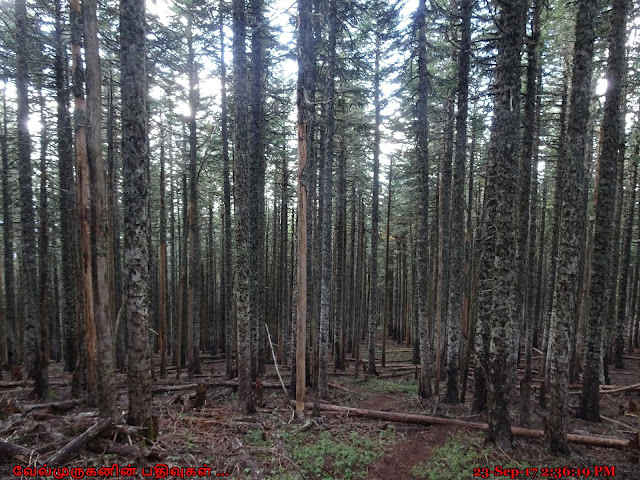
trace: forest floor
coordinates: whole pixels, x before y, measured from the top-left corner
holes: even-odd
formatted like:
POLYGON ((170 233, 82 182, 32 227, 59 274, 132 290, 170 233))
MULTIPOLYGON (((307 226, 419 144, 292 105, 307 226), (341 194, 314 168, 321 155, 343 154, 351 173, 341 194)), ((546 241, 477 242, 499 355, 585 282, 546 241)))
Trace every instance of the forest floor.
MULTIPOLYGON (((187 470, 174 470, 172 476, 170 468, 211 467, 210 476, 226 476, 237 479, 377 479, 438 479, 447 480, 496 477, 515 478, 597 478, 640 479, 640 451, 572 445, 569 456, 551 456, 544 439, 516 438, 514 449, 508 453, 486 442, 484 431, 449 425, 419 425, 369 419, 325 411, 317 418, 309 412, 303 420, 296 419, 281 387, 273 365, 269 365, 264 380, 264 403, 255 415, 241 414, 237 408, 237 392, 224 381, 225 360, 203 355, 203 375, 177 380, 173 368, 166 379, 154 381, 153 410, 158 423, 159 435, 154 443, 144 445, 136 431, 123 425, 109 428, 99 438, 88 443, 61 465, 71 468, 65 478, 93 478, 88 468, 136 467, 136 475, 123 478, 210 478, 206 475, 190 477, 187 470), (169 471, 155 465, 167 464, 169 471)), ((0 381, 0 438, 34 451, 27 461, 42 465, 50 456, 97 421, 95 409, 71 402, 69 374, 63 373, 60 364, 51 364, 50 371, 52 406, 38 404, 30 395, 33 387, 27 382, 0 381)), ((331 372, 328 403, 377 411, 409 413, 451 418, 468 422, 486 422, 486 416, 470 414, 473 384, 470 378, 466 404, 452 405, 418 398, 415 366, 411 366, 410 348, 392 343, 387 350, 387 364, 384 369, 378 366, 378 376, 354 375, 354 362, 349 360, 347 372, 331 372)), ((626 440, 638 433, 637 405, 640 401, 640 390, 636 389, 601 394, 601 414, 607 419, 597 424, 570 418, 570 432, 586 435, 599 435, 626 440)), ((625 370, 611 370, 612 385, 629 386, 637 383, 640 376, 640 355, 627 356, 625 370)), ((16 478, 14 466, 27 464, 0 454, 0 479, 16 478)), ((546 411, 538 406, 538 391, 534 388, 532 429, 544 429, 546 411)), ((119 409, 127 411, 126 378, 119 373, 119 409)), ((95 478, 118 478, 113 470, 102 470, 107 474, 95 478)), ((571 393, 571 407, 577 406, 580 395, 571 393)), ((290 371, 283 365, 280 372, 287 383, 290 371)), ((510 411, 517 412, 518 388, 510 411)), ((444 393, 445 383, 441 381, 440 394, 444 393)), ((513 425, 519 424, 514 413, 513 425)))

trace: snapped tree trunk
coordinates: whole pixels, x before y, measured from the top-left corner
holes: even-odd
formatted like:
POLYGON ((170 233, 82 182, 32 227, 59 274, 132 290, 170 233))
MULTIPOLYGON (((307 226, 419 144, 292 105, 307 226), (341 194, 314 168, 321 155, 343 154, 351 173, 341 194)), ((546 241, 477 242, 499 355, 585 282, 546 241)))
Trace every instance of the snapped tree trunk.
POLYGON ((85 0, 83 4, 85 51, 86 56, 87 118, 86 138, 91 188, 90 196, 91 204, 91 221, 92 237, 95 248, 93 295, 96 337, 96 354, 100 360, 96 362, 97 398, 100 414, 105 417, 111 417, 116 414, 117 391, 115 383, 113 340, 113 330, 114 320, 111 314, 112 308, 110 303, 114 296, 110 290, 114 285, 110 276, 112 272, 113 258, 108 255, 114 251, 108 248, 110 233, 109 226, 109 206, 107 200, 106 172, 102 154, 101 118, 102 102, 101 90, 102 80, 98 39, 97 0, 85 0))

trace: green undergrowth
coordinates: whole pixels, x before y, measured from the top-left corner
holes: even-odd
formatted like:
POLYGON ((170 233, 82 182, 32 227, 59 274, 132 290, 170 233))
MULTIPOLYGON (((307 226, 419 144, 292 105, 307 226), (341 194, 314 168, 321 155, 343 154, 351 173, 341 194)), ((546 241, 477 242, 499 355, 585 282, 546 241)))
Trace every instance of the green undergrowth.
POLYGON ((287 426, 267 435, 261 430, 250 431, 244 436, 246 445, 264 460, 269 460, 270 466, 264 469, 265 479, 278 479, 299 478, 299 474, 310 480, 351 480, 366 479, 367 467, 385 452, 386 448, 393 444, 397 434, 391 430, 384 430, 369 434, 344 429, 334 430, 304 430, 299 426, 287 426), (287 456, 291 461, 282 462, 275 453, 277 445, 282 445, 287 456), (294 462, 298 469, 294 468, 294 462))
MULTIPOLYGON (((499 465, 506 469, 512 469, 516 468, 523 470, 531 466, 525 461, 516 461, 512 460, 505 462, 503 457, 485 446, 485 434, 474 432, 461 432, 449 436, 445 444, 433 449, 428 459, 414 466, 411 472, 414 479, 437 480, 447 479, 452 480, 465 480, 471 478, 481 478, 474 475, 474 468, 490 467, 493 471, 494 466, 499 465)), ((487 474, 487 478, 494 475, 487 474)))
POLYGON ((360 385, 361 389, 373 392, 377 392, 395 394, 417 394, 418 384, 415 379, 406 380, 381 379, 376 377, 372 377, 360 385))
POLYGON ((429 459, 414 466, 411 472, 415 479, 441 480, 445 478, 451 480, 462 480, 473 478, 473 468, 481 466, 482 461, 487 455, 488 451, 483 449, 483 439, 482 435, 465 432, 455 434, 449 437, 446 443, 433 449, 429 459))

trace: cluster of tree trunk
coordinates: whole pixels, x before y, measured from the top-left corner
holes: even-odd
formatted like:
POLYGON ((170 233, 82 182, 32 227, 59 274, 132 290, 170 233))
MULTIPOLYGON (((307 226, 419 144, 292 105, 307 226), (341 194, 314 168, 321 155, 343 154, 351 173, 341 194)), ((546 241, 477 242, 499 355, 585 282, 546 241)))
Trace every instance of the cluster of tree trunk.
POLYGON ((281 55, 264 2, 255 0, 203 5, 179 2, 168 24, 146 14, 144 0, 121 0, 118 9, 85 0, 38 5, 18 0, 1 17, 12 29, 0 35, 0 53, 13 61, 3 72, 1 129, 3 262, 0 266, 0 360, 8 367, 22 365, 38 396, 48 396, 47 366, 57 360, 73 375, 72 393, 98 406, 104 418, 116 415, 115 370, 128 371, 130 422, 152 430, 152 374, 202 375, 202 353, 224 354, 226 380, 238 377, 238 408, 255 413, 253 386, 271 361, 291 366, 290 393, 302 415, 307 386, 313 389, 315 401, 328 396, 330 369, 375 375, 394 361, 386 354, 390 339, 409 348, 419 374, 418 393, 423 399, 438 395, 445 379, 444 402, 464 403, 473 371, 473 411, 486 412, 488 437, 508 449, 511 443, 510 399, 518 386, 522 426, 530 425, 533 375, 540 374, 540 403, 549 409, 550 449, 567 453, 569 384, 581 378, 579 418, 599 421, 599 385, 609 381, 609 365, 624 369, 624 355, 639 347, 640 254, 636 208, 640 140, 629 132, 627 105, 636 99, 626 32, 632 20, 630 0, 611 0, 605 7, 592 0, 557 7, 574 20, 570 26, 540 0, 497 1, 493 14, 473 0, 458 0, 447 6, 420 0, 404 34, 398 26, 409 7, 380 0, 366 1, 366 9, 340 0, 298 0, 296 45, 290 49, 299 64, 296 85, 274 73, 281 55), (601 112, 595 91, 599 35, 607 51, 607 87, 601 112), (221 87, 215 100, 205 94, 204 73, 214 63, 221 87), (393 73, 400 76, 396 119, 388 111, 393 73), (566 43, 543 42, 545 24, 566 32, 566 43), (39 109, 41 127, 37 150, 29 118, 39 109), (385 149, 401 131, 405 143, 392 155, 385 149), (181 90, 188 114, 176 115, 175 94, 181 90), (112 31, 99 20, 118 14, 119 31, 112 31), (47 31, 33 21, 38 13, 52 23, 47 31), (533 351, 541 352, 540 372, 533 371, 533 351), (151 95, 150 82, 163 93, 151 95), (297 159, 295 183, 289 177, 297 159))

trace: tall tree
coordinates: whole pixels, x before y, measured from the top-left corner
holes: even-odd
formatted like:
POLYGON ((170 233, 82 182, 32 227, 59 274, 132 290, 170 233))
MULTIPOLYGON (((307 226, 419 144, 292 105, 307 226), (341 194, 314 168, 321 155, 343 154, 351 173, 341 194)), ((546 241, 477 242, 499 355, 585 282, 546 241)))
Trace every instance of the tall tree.
POLYGON ((84 362, 78 355, 76 369, 79 363, 85 363, 82 367, 83 373, 86 367, 87 396, 90 402, 95 402, 96 374, 96 338, 93 293, 93 267, 91 257, 90 213, 90 181, 87 148, 86 125, 86 104, 84 84, 85 75, 82 54, 82 31, 83 19, 82 6, 78 0, 70 0, 70 6, 72 65, 72 71, 74 102, 74 117, 75 147, 77 182, 77 197, 79 217, 79 223, 80 263, 82 271, 80 287, 83 301, 83 327, 76 332, 77 338, 81 339, 84 362))
POLYGON ((15 344, 17 340, 17 316, 15 296, 14 246, 13 233, 13 217, 10 203, 9 170, 8 131, 7 123, 6 84, 2 91, 3 108, 2 131, 0 135, 0 152, 2 163, 2 184, 3 236, 4 257, 5 317, 6 334, 8 339, 7 360, 11 366, 18 363, 18 349, 15 344))
POLYGON ((110 277, 113 260, 108 254, 114 252, 107 247, 110 235, 109 226, 109 206, 107 200, 107 191, 106 172, 102 154, 102 104, 102 78, 98 39, 97 0, 84 0, 83 5, 86 64, 86 99, 87 122, 86 134, 87 156, 91 174, 92 238, 95 248, 93 296, 95 321, 97 354, 100 360, 96 365, 97 383, 97 398, 101 416, 110 417, 116 414, 117 391, 115 384, 113 341, 113 326, 112 309, 110 305, 114 295, 109 291, 114 285, 110 277))
MULTIPOLYGON (((607 308, 611 293, 607 285, 612 251, 616 246, 612 246, 612 226, 615 197, 616 169, 621 168, 619 150, 620 146, 622 84, 625 66, 626 27, 628 7, 628 0, 614 0, 610 11, 609 52, 607 71, 608 84, 604 108, 602 145, 599 156, 596 175, 595 212, 595 230, 593 238, 593 246, 590 287, 590 302, 586 333, 581 398, 577 417, 593 421, 599 421, 599 384, 601 360, 601 344, 602 328, 609 312, 607 308)), ((584 35, 592 42, 592 28, 586 24, 584 35)), ((576 58, 581 53, 576 47, 576 58)))
POLYGON ((301 417, 304 413, 304 399, 306 383, 307 306, 307 252, 308 248, 307 235, 307 191, 309 187, 308 151, 310 118, 311 110, 309 103, 310 86, 313 82, 313 70, 314 66, 313 57, 311 17, 312 5, 312 0, 298 0, 298 8, 299 22, 297 42, 298 52, 297 106, 298 157, 297 178, 297 240, 295 294, 296 292, 296 353, 295 357, 296 379, 296 414, 301 417))
POLYGON ((244 0, 233 0, 233 57, 235 120, 235 189, 236 253, 235 273, 238 353, 238 394, 239 408, 249 413, 255 413, 255 405, 251 385, 251 322, 250 273, 251 203, 251 178, 248 137, 249 121, 249 113, 247 79, 246 36, 246 12, 244 0))
POLYGON ((556 452, 568 452, 567 431, 569 352, 570 330, 575 323, 576 305, 576 288, 578 259, 580 255, 577 223, 581 214, 580 207, 580 186, 585 183, 580 180, 584 170, 588 137, 589 106, 591 94, 591 80, 593 64, 594 20, 596 13, 596 2, 591 0, 581 0, 577 6, 571 96, 568 127, 568 147, 565 164, 562 168, 563 176, 561 183, 556 183, 556 188, 562 188, 560 235, 555 286, 553 293, 553 306, 549 336, 549 355, 550 415, 549 419, 550 449, 556 452))
MULTIPOLYGON (((542 1, 534 0, 533 5, 531 23, 531 34, 527 42, 527 56, 526 89, 523 112, 523 134, 518 177, 516 234, 518 271, 516 289, 517 298, 518 326, 525 325, 525 375, 521 385, 521 402, 523 414, 521 420, 523 424, 528 425, 529 421, 530 388, 531 378, 531 357, 533 326, 534 319, 528 315, 529 309, 529 292, 534 282, 529 282, 534 265, 530 264, 531 252, 535 247, 531 233, 530 224, 535 223, 535 219, 530 219, 531 203, 535 206, 536 198, 531 196, 531 190, 533 171, 538 166, 533 163, 537 132, 536 127, 536 120, 538 66, 538 45, 540 33, 540 17, 542 6, 542 1)), ((520 335, 515 335, 516 342, 512 354, 517 356, 520 335)))
POLYGON ((419 395, 423 398, 432 397, 432 358, 430 340, 428 336, 428 275, 429 270, 428 259, 428 237, 429 179, 429 155, 428 146, 429 136, 428 111, 428 94, 427 47, 426 24, 426 0, 420 0, 416 16, 416 29, 418 33, 418 87, 416 107, 416 135, 417 139, 416 158, 419 175, 418 196, 418 234, 416 239, 418 315, 420 350, 420 364, 421 370, 419 388, 419 395))
POLYGON ((155 437, 151 409, 151 369, 149 335, 149 305, 148 290, 149 278, 148 217, 149 181, 147 170, 149 159, 148 140, 147 97, 145 0, 120 0, 121 85, 122 109, 122 141, 125 243, 124 249, 125 291, 125 317, 128 323, 129 349, 128 355, 129 423, 149 428, 149 437, 155 437))
POLYGON ((516 200, 517 172, 514 163, 518 157, 520 121, 520 57, 524 32, 525 0, 498 1, 499 13, 497 25, 501 34, 498 41, 498 52, 494 77, 494 105, 489 154, 495 170, 495 217, 484 220, 495 224, 495 252, 493 274, 493 295, 490 330, 489 383, 488 408, 489 438, 504 448, 511 448, 511 430, 508 407, 510 379, 515 373, 515 366, 511 362, 510 350, 517 320, 517 311, 514 287, 517 267, 512 246, 515 240, 514 229, 515 218, 513 208, 516 200))
POLYGON ((460 28, 460 48, 458 54, 457 112, 456 117, 456 147, 453 171, 453 181, 451 195, 451 225, 450 236, 451 240, 448 327, 447 387, 446 400, 452 403, 457 403, 459 399, 458 386, 458 370, 460 350, 460 328, 462 324, 463 310, 462 294, 463 288, 464 240, 464 208, 465 172, 467 133, 468 99, 471 46, 471 17, 474 3, 470 0, 460 0, 458 6, 461 23, 460 28))
MULTIPOLYGON (((226 75, 224 29, 223 0, 221 0, 219 18, 220 44, 221 110, 221 134, 223 165, 223 198, 224 212, 223 216, 224 226, 224 254, 222 280, 222 292, 233 292, 232 251, 231 210, 231 194, 229 157, 227 96, 226 85, 227 79, 226 75)), ((226 377, 231 378, 232 374, 233 338, 232 295, 226 293, 223 297, 223 319, 225 324, 226 377)))
POLYGON ((368 344, 368 374, 376 374, 375 357, 375 334, 379 319, 379 307, 378 260, 379 220, 380 163, 381 123, 381 101, 380 96, 381 68, 380 64, 382 43, 381 32, 384 22, 380 19, 376 19, 376 25, 374 33, 374 65, 373 80, 374 132, 373 155, 373 180, 371 214, 371 255, 369 259, 369 284, 370 290, 368 344))
POLYGON ((266 158, 264 150, 265 122, 264 99, 264 52, 263 39, 266 35, 266 23, 263 18, 264 0, 250 0, 250 11, 252 22, 250 84, 249 90, 250 104, 249 136, 251 185, 250 208, 250 260, 252 267, 250 271, 252 358, 252 374, 264 374, 265 366, 265 339, 263 322, 265 309, 265 183, 266 158))
POLYGON ((189 114, 188 118, 189 140, 189 202, 187 220, 188 276, 187 331, 187 348, 186 353, 188 373, 189 378, 193 378, 193 374, 200 373, 199 347, 200 327, 200 297, 201 293, 200 270, 201 261, 198 206, 197 136, 196 114, 199 105, 198 90, 198 75, 195 57, 193 33, 193 19, 190 13, 187 28, 188 59, 187 64, 189 83, 189 114))
POLYGON ((63 299, 62 314, 64 370, 73 371, 75 364, 75 319, 76 303, 75 278, 77 265, 75 252, 77 224, 74 220, 77 215, 75 204, 75 184, 74 180, 71 124, 69 112, 69 92, 67 86, 67 63, 66 47, 63 32, 62 0, 57 0, 54 7, 55 13, 55 58, 54 62, 57 114, 57 140, 58 158, 60 227, 61 247, 62 283, 63 299))
POLYGON ((630 184, 631 196, 630 200, 628 201, 624 224, 624 235, 621 247, 621 255, 618 292, 618 298, 614 360, 616 368, 624 368, 624 348, 625 326, 630 322, 629 318, 634 316, 628 309, 628 303, 629 295, 628 291, 631 254, 631 247, 633 228, 633 223, 638 175, 638 157, 636 153, 632 168, 633 172, 630 184))
POLYGON ((330 0, 329 7, 329 19, 328 56, 325 93, 326 109, 326 126, 325 137, 322 193, 320 193, 323 199, 321 252, 322 260, 321 295, 320 328, 320 370, 319 387, 320 395, 324 397, 328 392, 328 354, 330 327, 333 308, 332 303, 332 221, 333 199, 333 169, 335 122, 335 86, 336 64, 336 41, 338 28, 337 0, 330 0))
POLYGON ((160 208, 159 249, 158 253, 159 257, 159 268, 158 272, 159 278, 159 311, 158 348, 160 356, 160 377, 165 379, 166 373, 167 339, 167 319, 168 309, 167 300, 168 296, 167 283, 167 247, 166 214, 166 191, 165 156, 165 129, 164 124, 161 124, 160 131, 160 208))
POLYGON ((44 362, 44 356, 40 322, 40 315, 38 298, 36 233, 35 228, 32 178, 33 172, 31 157, 31 138, 28 126, 29 114, 29 27, 25 0, 15 0, 16 39, 16 72, 17 108, 17 125, 20 199, 20 218, 22 251, 21 266, 22 289, 23 293, 22 311, 24 338, 24 361, 29 378, 35 380, 35 394, 41 397, 46 396, 48 388, 47 366, 44 362))

